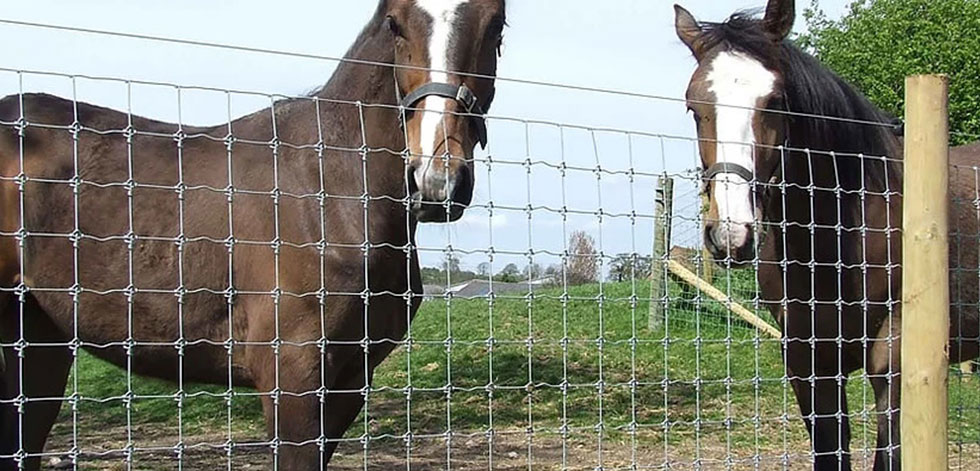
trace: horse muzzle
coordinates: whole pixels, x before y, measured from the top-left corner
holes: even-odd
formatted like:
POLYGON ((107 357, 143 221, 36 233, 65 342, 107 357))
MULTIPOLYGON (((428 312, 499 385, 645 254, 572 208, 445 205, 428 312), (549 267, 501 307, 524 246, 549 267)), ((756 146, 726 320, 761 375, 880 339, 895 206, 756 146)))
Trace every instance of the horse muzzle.
POLYGON ((724 265, 730 265, 734 267, 743 267, 756 259, 756 247, 753 228, 751 224, 726 222, 712 222, 706 223, 704 237, 705 245, 717 263, 724 265))
POLYGON ((433 169, 421 174, 410 167, 408 176, 410 200, 410 209, 415 217, 420 222, 443 223, 454 222, 460 219, 471 202, 474 186, 474 180, 469 167, 462 165, 453 170, 433 169))

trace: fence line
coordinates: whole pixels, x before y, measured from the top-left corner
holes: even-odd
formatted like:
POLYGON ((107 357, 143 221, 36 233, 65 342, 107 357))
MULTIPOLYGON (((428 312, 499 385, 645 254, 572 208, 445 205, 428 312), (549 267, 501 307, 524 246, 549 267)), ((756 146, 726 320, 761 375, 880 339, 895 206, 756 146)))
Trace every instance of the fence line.
MULTIPOLYGON (((669 241, 649 255, 692 283, 698 291, 690 296, 666 277, 645 293, 646 278, 633 274, 625 285, 600 280, 593 286, 573 286, 563 269, 560 282, 548 292, 506 295, 491 292, 470 297, 448 294, 429 300, 405 338, 371 337, 349 340, 334 339, 249 341, 229 333, 226 341, 181 338, 173 342, 150 342, 129 338, 109 343, 83 342, 76 331, 69 343, 76 358, 73 383, 64 398, 71 406, 71 444, 63 440, 39 457, 68 457, 76 466, 87 459, 124 455, 131 467, 135 456, 160 452, 175 455, 182 466, 193 451, 213 450, 226 454, 229 469, 249 448, 277 448, 283 444, 278 430, 266 440, 242 435, 234 426, 237 403, 251 399, 331 394, 359 394, 367 398, 367 409, 352 435, 326 441, 347 443, 367 470, 371 459, 391 448, 404 453, 396 462, 410 463, 425 441, 438 441, 448 468, 467 465, 452 456, 475 447, 459 441, 484 439, 489 469, 522 448, 531 469, 535 454, 549 456, 541 444, 560 442, 562 464, 570 469, 583 459, 577 445, 594 447, 597 465, 630 469, 676 466, 678 461, 704 466, 803 460, 802 430, 794 406, 785 399, 791 375, 777 363, 783 342, 808 339, 781 336, 747 309, 738 313, 762 331, 749 331, 728 315, 718 314, 702 293, 734 308, 737 273, 719 267, 722 288, 694 278, 671 255, 669 241), (237 347, 321 347, 328 345, 364 348, 381 344, 401 347, 373 386, 304 391, 240 391, 233 387, 230 362, 227 384, 218 390, 197 390, 180 378, 176 392, 137 383, 131 365, 126 371, 124 392, 88 394, 80 347, 108 348, 167 347, 186 349, 198 346, 237 347), (176 445, 141 444, 139 404, 159 399, 175 402, 178 419, 176 445), (103 447, 86 440, 85 413, 103 414, 87 406, 125 404, 126 443, 103 447), (225 406, 227 428, 223 443, 186 437, 192 402, 218 398, 212 407, 225 406), (650 304, 649 313, 662 299, 663 326, 642 331, 643 302, 650 304), (781 454, 761 440, 767 433, 783 434, 781 454), (616 446, 613 432, 628 435, 628 458, 616 446), (648 444, 663 445, 663 457, 643 456, 648 444), (723 454, 710 455, 713 446, 725 446, 723 454), (469 315, 486 325, 473 328, 469 315), (560 403, 560 415, 548 414, 560 403)), ((270 241, 236 236, 229 216, 229 238, 189 235, 183 226, 176 237, 142 235, 131 226, 125 234, 91 235, 79 227, 81 202, 74 200, 75 228, 65 233, 31 231, 23 221, 16 231, 0 230, 0 238, 103 243, 143 241, 187 245, 193 243, 276 249, 306 249, 316 251, 322 265, 325 249, 389 249, 398 253, 412 250, 486 256, 492 267, 508 260, 526 260, 529 265, 546 258, 567 261, 589 257, 602 266, 616 259, 607 249, 629 231, 630 255, 638 258, 638 225, 649 225, 640 238, 666 231, 676 222, 703 230, 700 202, 684 205, 689 214, 668 215, 662 227, 660 213, 637 211, 637 187, 649 193, 654 179, 666 176, 699 187, 701 174, 635 170, 632 152, 626 171, 605 165, 595 140, 595 132, 616 130, 558 125, 561 132, 577 128, 592 133, 595 166, 568 165, 571 153, 562 134, 559 164, 531 159, 529 120, 519 120, 525 125, 524 150, 509 162, 497 156, 472 159, 490 172, 524 170, 527 205, 495 202, 491 190, 487 203, 472 204, 469 211, 487 210, 488 243, 474 247, 381 242, 343 243, 321 240, 290 242, 277 233, 270 241), (528 215, 526 251, 495 244, 492 219, 504 210, 528 215), (533 204, 532 171, 558 171, 561 181, 561 205, 533 204), (578 252, 567 244, 572 218, 597 220, 600 236, 596 253, 578 252), (541 248, 552 227, 535 231, 531 215, 542 213, 560 216, 561 248, 541 248), (630 208, 616 211, 603 178, 627 177, 630 208), (597 208, 576 199, 585 187, 568 183, 576 172, 595 178, 597 208), (629 222, 628 229, 607 229, 618 218, 629 222)), ((276 198, 275 224, 281 223, 277 205, 289 200, 411 203, 409 198, 363 195, 332 195, 322 190, 310 193, 255 189, 233 184, 229 149, 228 187, 186 184, 182 173, 178 185, 143 183, 131 176, 122 182, 94 183, 80 176, 77 161, 71 179, 29 177, 22 164, 19 174, 0 176, 3 185, 43 184, 71 188, 76 196, 82 187, 131 190, 134 186, 182 195, 197 192, 227 195, 229 215, 235 195, 276 198)), ((322 286, 293 291, 276 283, 270 290, 238 288, 230 277, 225 288, 153 288, 138 288, 142 295, 268 297, 280 302, 293 298, 414 298, 414 292, 332 290, 322 286)), ((69 287, 29 286, 32 292, 70 295, 133 296, 137 278, 130 272, 127 285, 102 289, 83 286, 77 275, 79 261, 75 253, 75 280, 69 287)), ((311 145, 256 141, 252 144, 310 151, 383 152, 401 156, 389 149, 329 147, 321 141, 311 145)), ((99 132, 79 126, 47 126, 24 119, 0 124, 22 133, 34 127, 81 135, 99 132)), ((1 345, 16 350, 65 346, 63 342, 25 342, 23 337, 1 345)), ((857 264, 834 263, 837 268, 890 269, 902 266, 896 261, 873 263, 864 258, 857 264)), ((831 191, 835 188, 751 182, 761 188, 831 191)), ((746 300, 759 310, 758 279, 745 282, 746 300)), ((512 191, 521 183, 495 176, 486 183, 512 191)), ((898 188, 879 192, 863 189, 853 192, 861 196, 907 195, 898 188)), ((834 224, 794 224, 804 229, 841 229, 840 219, 834 224)), ((839 299, 837 307, 894 302, 839 299)), ((874 422, 866 397, 855 417, 874 422)), ((4 405, 52 398, 0 399, 4 405)), ((5 293, 24 294, 24 286, 0 288, 5 293)), ((868 234, 887 232, 895 228, 860 228, 868 234)), ((124 139, 139 134, 134 132, 102 135, 124 139)), ((784 295, 783 303, 811 301, 784 295)), ((172 138, 174 134, 158 133, 147 137, 172 138)), ((184 144, 195 138, 178 135, 184 144)), ((807 155, 833 155, 832 150, 807 155)), ((677 138, 693 144, 696 138, 677 138)), ((888 159, 859 155, 863 159, 888 159)))
POLYGON ((774 339, 782 339, 783 335, 780 331, 773 327, 750 311, 732 300, 732 299, 676 261, 672 260, 668 262, 669 270, 674 274, 688 283, 696 287, 709 296, 725 306, 732 312, 742 317, 745 321, 774 339))

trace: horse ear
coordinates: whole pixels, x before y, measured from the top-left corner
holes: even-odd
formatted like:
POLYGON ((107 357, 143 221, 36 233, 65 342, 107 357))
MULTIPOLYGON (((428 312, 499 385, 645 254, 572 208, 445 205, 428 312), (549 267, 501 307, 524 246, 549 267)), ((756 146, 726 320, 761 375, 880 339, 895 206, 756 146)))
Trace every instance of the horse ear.
POLYGON ((763 22, 765 29, 775 41, 782 41, 789 35, 792 30, 796 15, 795 6, 795 0, 769 0, 763 22))
POLYGON ((675 26, 676 32, 681 41, 685 43, 697 59, 701 56, 698 41, 702 33, 702 29, 699 23, 689 11, 679 5, 674 4, 675 14, 675 26))

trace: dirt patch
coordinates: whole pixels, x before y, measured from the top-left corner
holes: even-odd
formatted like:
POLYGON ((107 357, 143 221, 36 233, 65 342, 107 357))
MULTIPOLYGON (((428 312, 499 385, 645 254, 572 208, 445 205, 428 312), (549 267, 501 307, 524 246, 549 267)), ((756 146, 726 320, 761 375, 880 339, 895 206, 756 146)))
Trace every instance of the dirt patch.
MULTIPOLYGON (((522 431, 512 430, 496 433, 492 441, 485 435, 417 438, 408 447, 402 438, 377 438, 365 444, 357 439, 340 444, 330 468, 337 471, 406 469, 409 462, 412 469, 495 470, 594 470, 601 464, 604 469, 630 469, 634 462, 638 469, 671 469, 675 470, 714 469, 808 469, 806 456, 789 455, 784 457, 781 451, 743 452, 734 450, 729 454, 724 444, 705 439, 697 446, 693 443, 666 445, 638 438, 635 448, 631 440, 606 440, 600 445, 598 440, 570 439, 564 441, 558 436, 528 436, 522 431)), ((243 469, 272 469, 274 460, 271 450, 262 434, 237 438, 230 456, 225 446, 227 435, 218 434, 183 435, 185 446, 180 460, 184 470, 243 469)), ((165 429, 144 427, 133 429, 135 450, 132 455, 133 469, 150 470, 174 469, 178 460, 176 451, 177 436, 168 434, 165 429)), ((121 427, 85 437, 92 446, 80 446, 84 451, 79 455, 78 470, 127 470, 125 450, 128 433, 121 427)), ((50 452, 70 449, 72 441, 69 427, 59 427, 49 444, 50 452)), ((48 469, 71 469, 71 462, 66 455, 48 457, 48 469)))
MULTIPOLYGON (((332 470, 373 470, 410 469, 495 470, 579 470, 608 469, 737 470, 810 470, 807 441, 782 438, 781 430, 769 430, 759 436, 774 440, 766 445, 736 445, 725 443, 724 434, 703 435, 698 439, 677 436, 665 443, 660 432, 640 431, 634 438, 623 432, 615 432, 616 439, 597 440, 593 432, 581 432, 564 440, 552 433, 544 432, 529 435, 523 430, 496 431, 491 440, 486 433, 444 435, 413 438, 410 445, 401 437, 378 437, 365 442, 355 438, 341 443, 331 465, 332 470)), ((180 438, 175 427, 147 425, 102 429, 87 427, 76 443, 73 439, 73 423, 65 422, 56 425, 47 447, 46 470, 71 469, 72 464, 67 453, 75 442, 81 451, 78 457, 78 470, 127 470, 125 449, 129 436, 133 439, 132 468, 142 470, 174 469, 178 463, 177 444, 180 438)), ((243 469, 273 469, 274 457, 268 442, 259 430, 239 430, 232 433, 234 444, 229 454, 227 432, 183 433, 184 448, 179 458, 184 470, 243 469)), ((980 445, 951 446, 950 469, 968 470, 980 469, 980 445)), ((854 469, 871 469, 870 453, 857 450, 853 455, 854 469)))

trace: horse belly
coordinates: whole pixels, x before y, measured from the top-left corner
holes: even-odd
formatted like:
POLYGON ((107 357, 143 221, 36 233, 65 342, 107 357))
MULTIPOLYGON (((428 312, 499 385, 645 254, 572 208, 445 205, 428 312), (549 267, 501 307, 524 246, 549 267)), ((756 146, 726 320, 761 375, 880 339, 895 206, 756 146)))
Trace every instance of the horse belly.
POLYGON ((137 238, 131 246, 124 240, 82 240, 75 251, 67 241, 56 239, 31 241, 26 265, 29 285, 43 310, 61 327, 66 338, 78 338, 86 349, 99 357, 121 366, 130 363, 135 373, 173 380, 181 373, 186 380, 226 383, 228 374, 226 342, 232 335, 226 289, 228 280, 224 246, 199 242, 187 242, 179 256, 176 244, 171 241, 137 238))
MULTIPOLYGON (((177 299, 173 294, 144 294, 137 292, 130 302, 124 294, 104 294, 82 293, 77 296, 77 304, 72 297, 50 293, 38 293, 34 295, 42 309, 60 326, 66 339, 77 338, 85 349, 97 357, 122 367, 131 366, 134 373, 175 381, 181 375, 188 381, 226 383, 228 375, 228 354, 225 343, 229 337, 227 308, 223 299, 200 299, 196 296, 186 296, 182 307, 178 306, 177 299)), ((236 385, 246 380, 237 371, 234 376, 236 385)))
POLYGON ((980 274, 978 259, 980 223, 974 203, 976 196, 976 174, 972 167, 976 164, 976 159, 968 148, 956 148, 951 151, 951 161, 955 166, 951 168, 950 181, 952 198, 950 210, 949 247, 950 275, 949 279, 950 309, 950 361, 955 363, 977 357, 980 352, 978 341, 980 334, 980 274))
POLYGON ((975 358, 980 354, 980 319, 978 319, 978 308, 980 308, 980 297, 978 297, 978 272, 976 268, 965 266, 957 268, 955 260, 950 275, 950 346, 949 353, 951 362, 956 363, 975 358))

